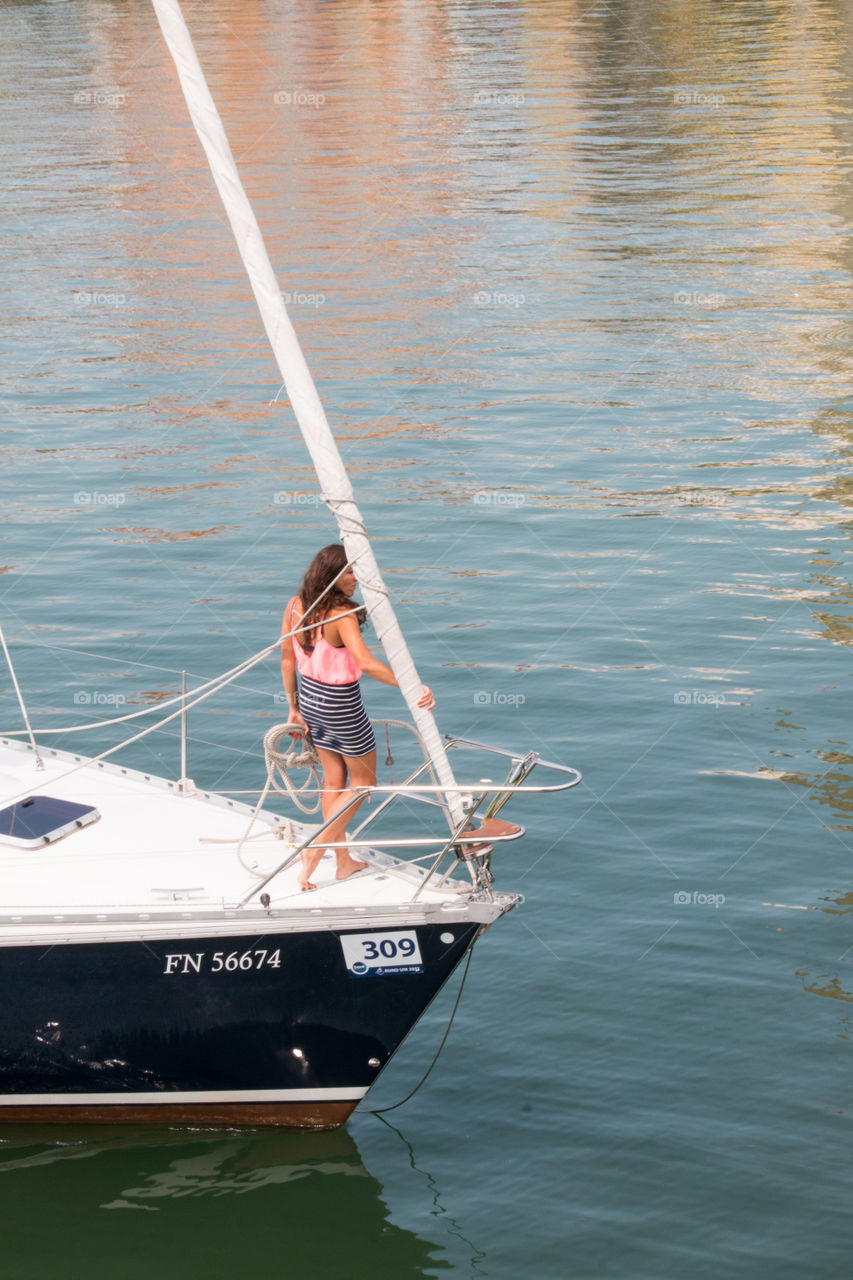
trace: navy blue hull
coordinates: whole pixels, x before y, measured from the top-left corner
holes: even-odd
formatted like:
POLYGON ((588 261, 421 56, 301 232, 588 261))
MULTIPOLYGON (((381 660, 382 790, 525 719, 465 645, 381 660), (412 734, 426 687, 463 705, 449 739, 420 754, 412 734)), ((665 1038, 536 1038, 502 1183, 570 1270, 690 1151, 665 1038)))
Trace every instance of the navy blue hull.
POLYGON ((76 1101, 91 1110, 112 1103, 164 1103, 181 1094, 181 1106, 192 1108, 193 1094, 218 1107, 248 1103, 313 1101, 344 1104, 349 1111, 372 1083, 453 970, 478 932, 478 924, 458 923, 359 934, 353 930, 129 942, 0 948, 0 1103, 0 1120, 16 1102, 32 1106, 76 1101), (358 944, 374 958, 353 961, 353 939, 368 939, 358 944))

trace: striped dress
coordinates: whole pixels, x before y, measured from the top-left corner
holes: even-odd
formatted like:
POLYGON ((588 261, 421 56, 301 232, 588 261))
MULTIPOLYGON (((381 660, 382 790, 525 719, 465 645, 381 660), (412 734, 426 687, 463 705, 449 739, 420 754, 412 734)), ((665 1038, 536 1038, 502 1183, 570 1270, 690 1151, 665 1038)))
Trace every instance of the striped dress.
MULTIPOLYGON (((375 736, 363 704, 359 683, 361 670, 345 646, 333 646, 324 638, 322 621, 317 628, 315 645, 305 650, 295 637, 291 637, 299 675, 299 709, 308 726, 316 746, 347 757, 361 757, 375 750, 375 736)), ((298 625, 298 619, 294 616, 293 626, 298 625)))

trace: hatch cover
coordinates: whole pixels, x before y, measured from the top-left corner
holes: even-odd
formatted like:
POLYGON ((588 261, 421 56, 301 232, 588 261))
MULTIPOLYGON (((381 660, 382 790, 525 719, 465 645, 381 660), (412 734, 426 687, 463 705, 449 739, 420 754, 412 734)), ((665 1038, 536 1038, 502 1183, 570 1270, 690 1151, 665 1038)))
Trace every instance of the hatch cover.
POLYGON ((36 795, 17 802, 0 810, 0 843, 26 849, 35 849, 54 842, 82 827, 100 819, 100 814, 95 807, 43 795, 36 795))

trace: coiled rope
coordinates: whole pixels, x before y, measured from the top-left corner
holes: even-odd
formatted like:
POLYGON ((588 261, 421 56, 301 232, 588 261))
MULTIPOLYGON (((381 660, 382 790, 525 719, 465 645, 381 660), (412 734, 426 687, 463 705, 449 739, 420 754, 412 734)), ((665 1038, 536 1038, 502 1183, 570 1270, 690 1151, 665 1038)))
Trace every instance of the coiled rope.
POLYGON ((263 794, 265 798, 270 789, 288 797, 300 809, 307 814, 317 813, 320 808, 322 795, 322 785, 319 771, 320 761, 309 732, 296 724, 288 723, 272 727, 266 734, 263 742, 265 761, 267 769, 267 784, 263 794), (287 771, 299 768, 308 768, 308 776, 301 786, 295 786, 287 771), (316 787, 316 799, 310 806, 301 798, 316 787), (280 749, 282 740, 287 737, 290 745, 285 752, 280 749), (284 785, 280 785, 278 777, 284 785))
MULTIPOLYGON (((269 837, 270 831, 265 828, 252 837, 251 832, 271 790, 289 798, 297 807, 308 815, 320 810, 323 788, 319 773, 320 761, 309 732, 302 726, 295 723, 275 725, 267 731, 263 743, 267 778, 251 816, 247 829, 236 845, 236 855, 244 870, 259 879, 268 874, 247 863, 243 857, 243 847, 248 840, 269 837), (297 787, 290 779, 288 769, 308 768, 308 776, 303 784, 297 787), (306 804, 303 799, 313 786, 316 790, 316 799, 313 805, 306 804), (282 740, 285 736, 291 739, 288 751, 280 750, 282 740)), ((213 837, 203 837, 203 843, 231 844, 231 840, 213 837)))

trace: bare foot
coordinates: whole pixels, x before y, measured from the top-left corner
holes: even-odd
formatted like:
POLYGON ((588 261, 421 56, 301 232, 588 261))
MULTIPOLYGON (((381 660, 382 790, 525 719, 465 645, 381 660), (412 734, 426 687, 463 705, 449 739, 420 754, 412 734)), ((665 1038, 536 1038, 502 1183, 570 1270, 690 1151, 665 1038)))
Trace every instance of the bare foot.
POLYGON ((315 869, 317 861, 315 851, 310 851, 305 849, 300 852, 300 858, 302 865, 302 874, 297 877, 298 884, 303 892, 316 890, 317 886, 309 878, 311 873, 315 869))
POLYGON ((339 863, 336 875, 336 880, 342 880, 358 872, 366 869, 368 864, 365 862, 356 861, 350 858, 347 862, 339 863))

